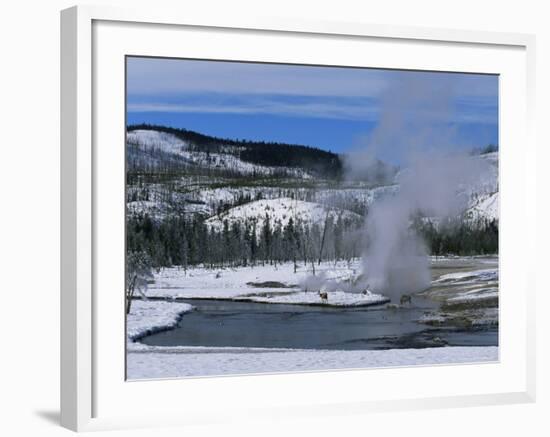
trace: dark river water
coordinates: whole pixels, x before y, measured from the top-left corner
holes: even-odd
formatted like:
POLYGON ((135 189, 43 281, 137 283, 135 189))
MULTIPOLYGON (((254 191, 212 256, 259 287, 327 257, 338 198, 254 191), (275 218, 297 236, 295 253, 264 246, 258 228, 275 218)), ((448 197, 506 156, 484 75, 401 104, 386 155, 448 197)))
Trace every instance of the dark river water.
POLYGON ((434 308, 436 304, 428 299, 414 298, 409 308, 389 309, 384 306, 351 308, 317 307, 313 306, 191 299, 185 301, 196 307, 194 311, 185 314, 176 328, 144 337, 139 341, 148 345, 163 346, 253 347, 313 349, 354 350, 433 347, 438 346, 481 346, 498 345, 498 329, 461 330, 450 328, 431 328, 415 321, 427 310, 434 308))

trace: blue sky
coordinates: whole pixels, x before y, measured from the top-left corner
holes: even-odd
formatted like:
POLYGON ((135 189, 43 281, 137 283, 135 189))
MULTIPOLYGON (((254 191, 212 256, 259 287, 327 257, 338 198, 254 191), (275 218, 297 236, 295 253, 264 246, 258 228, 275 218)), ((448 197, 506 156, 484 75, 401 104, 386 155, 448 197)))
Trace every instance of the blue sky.
POLYGON ((127 61, 127 124, 144 123, 159 124, 189 129, 221 137, 284 142, 309 145, 341 153, 361 149, 373 149, 381 159, 399 163, 405 150, 414 144, 418 147, 438 146, 459 149, 468 149, 498 142, 498 77, 490 75, 407 71, 358 68, 326 67, 129 57, 127 61))

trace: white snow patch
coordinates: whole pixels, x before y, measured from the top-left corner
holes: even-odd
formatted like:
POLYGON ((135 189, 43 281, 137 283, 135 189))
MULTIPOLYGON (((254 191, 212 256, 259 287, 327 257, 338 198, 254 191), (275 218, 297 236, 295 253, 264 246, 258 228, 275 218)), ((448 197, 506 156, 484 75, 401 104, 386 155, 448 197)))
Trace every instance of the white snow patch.
POLYGON ((369 350, 354 351, 336 350, 274 350, 256 349, 238 350, 226 349, 221 352, 219 347, 210 351, 185 348, 179 350, 171 348, 165 352, 129 352, 127 359, 127 375, 129 379, 171 378, 205 376, 310 371, 348 369, 356 369, 426 365, 495 362, 499 359, 498 347, 452 347, 413 349, 369 350))
POLYGON ((190 312, 193 309, 192 305, 186 303, 148 300, 134 300, 131 305, 129 313, 126 320, 128 344, 137 339, 147 334, 174 327, 182 313, 190 312))
POLYGON ((478 281, 494 281, 498 280, 498 268, 494 268, 490 269, 484 269, 469 271, 451 273, 442 275, 438 279, 434 281, 435 283, 455 281, 480 282, 478 281))
POLYGON ((235 223, 241 224, 249 220, 254 220, 256 224, 258 231, 263 227, 267 216, 269 219, 273 228, 276 222, 280 222, 283 227, 286 226, 291 218, 296 225, 298 222, 310 224, 323 224, 328 214, 334 221, 340 216, 344 219, 351 219, 360 220, 360 216, 350 211, 343 210, 338 208, 330 208, 318 203, 302 201, 284 197, 282 198, 258 200, 232 208, 222 214, 213 217, 205 221, 207 225, 219 231, 223 228, 223 224, 226 220, 230 227, 235 223))
MULTIPOLYGON (((295 274, 293 262, 283 264, 219 269, 209 269, 202 267, 196 267, 185 271, 180 268, 166 268, 155 275, 154 283, 149 286, 146 293, 148 297, 222 299, 247 300, 270 303, 307 304, 325 304, 339 306, 349 306, 366 305, 387 300, 383 296, 369 292, 365 294, 345 292, 340 290, 327 291, 328 298, 326 302, 322 300, 316 290, 305 292, 298 286, 313 274, 310 268, 300 265, 295 274), (259 285, 273 281, 276 285, 267 287, 259 285)), ((359 259, 352 262, 324 262, 316 268, 316 275, 324 280, 339 281, 346 281, 357 276, 361 270, 359 259)))
POLYGON ((383 296, 369 292, 365 294, 357 293, 351 293, 337 290, 335 291, 327 291, 327 300, 325 301, 321 298, 318 292, 297 292, 290 294, 275 294, 267 296, 256 296, 236 298, 235 300, 244 299, 256 302, 267 303, 292 304, 307 304, 316 305, 325 304, 333 306, 343 306, 347 307, 354 306, 362 306, 385 302, 388 300, 383 296))
POLYGON ((474 221, 481 219, 492 220, 499 220, 499 194, 500 193, 496 192, 491 194, 485 195, 480 195, 466 211, 465 215, 469 220, 474 221))
POLYGON ((455 304, 460 303, 472 303, 478 301, 498 298, 498 288, 490 287, 492 288, 487 288, 477 289, 466 291, 459 293, 455 296, 447 299, 447 303, 451 303, 455 304))

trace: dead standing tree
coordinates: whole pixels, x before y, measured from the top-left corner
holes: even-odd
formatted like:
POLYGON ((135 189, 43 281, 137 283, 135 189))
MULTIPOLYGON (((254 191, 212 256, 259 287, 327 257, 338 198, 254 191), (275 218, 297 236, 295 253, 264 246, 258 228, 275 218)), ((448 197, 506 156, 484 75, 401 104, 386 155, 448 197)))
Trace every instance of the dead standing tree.
POLYGON ((132 251, 127 254, 126 263, 126 313, 129 314, 132 300, 134 296, 135 292, 138 292, 144 299, 148 283, 148 280, 153 278, 151 260, 148 254, 142 251, 132 251))
POLYGON ((322 260, 322 255, 325 242, 326 235, 328 222, 330 214, 330 209, 327 209, 326 216, 325 218, 323 232, 320 246, 318 262, 318 265, 320 265, 322 260))

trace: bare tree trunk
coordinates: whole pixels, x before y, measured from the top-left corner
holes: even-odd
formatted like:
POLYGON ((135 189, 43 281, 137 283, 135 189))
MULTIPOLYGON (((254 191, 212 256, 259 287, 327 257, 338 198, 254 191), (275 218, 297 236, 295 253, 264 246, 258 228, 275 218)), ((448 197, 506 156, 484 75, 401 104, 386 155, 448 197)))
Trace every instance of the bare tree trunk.
POLYGON ((130 313, 131 304, 134 293, 135 287, 136 276, 135 275, 132 279, 128 289, 127 296, 126 314, 130 313))
POLYGON ((320 247, 318 265, 320 265, 321 264, 322 256, 323 249, 325 241, 327 226, 330 210, 331 209, 327 209, 324 226, 322 238, 320 247))

